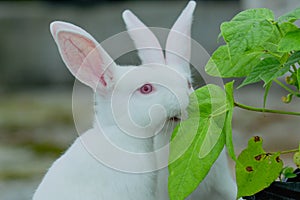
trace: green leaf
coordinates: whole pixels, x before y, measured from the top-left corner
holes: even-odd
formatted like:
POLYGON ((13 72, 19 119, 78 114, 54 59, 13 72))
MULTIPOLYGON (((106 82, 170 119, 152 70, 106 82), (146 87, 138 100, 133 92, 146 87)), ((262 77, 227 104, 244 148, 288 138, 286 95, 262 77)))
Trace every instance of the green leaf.
POLYGON ((282 66, 278 60, 274 57, 268 57, 264 59, 259 63, 259 64, 255 66, 251 72, 246 78, 243 82, 238 88, 240 88, 246 85, 258 82, 261 80, 263 80, 265 82, 265 86, 271 82, 274 79, 281 76, 286 73, 289 69, 289 66, 282 66))
POLYGON ((225 85, 226 99, 227 97, 228 112, 227 112, 225 125, 226 143, 225 142, 227 149, 228 153, 232 159, 236 161, 236 157, 234 149, 233 141, 232 136, 232 120, 234 105, 234 98, 233 87, 234 81, 227 83, 225 85))
POLYGON ((296 9, 292 11, 285 14, 278 18, 278 21, 281 22, 287 21, 290 22, 294 22, 299 19, 300 19, 300 8, 296 8, 296 9))
POLYGON ((212 56, 209 60, 205 67, 206 72, 210 75, 214 76, 221 77, 227 76, 228 72, 224 69, 227 68, 229 67, 227 66, 231 66, 231 63, 229 55, 228 48, 226 45, 222 45, 224 46, 221 46, 214 52, 212 56))
POLYGON ((286 52, 279 52, 278 49, 278 44, 282 38, 283 37, 289 32, 295 31, 299 28, 295 25, 289 22, 285 22, 281 24, 276 23, 275 26, 276 27, 273 32, 272 36, 268 39, 268 41, 263 44, 262 47, 266 53, 267 54, 275 55, 276 56, 279 58, 283 57, 284 59, 284 53, 286 52))
POLYGON ((295 51, 299 51, 300 49, 300 29, 299 29, 296 31, 288 32, 280 41, 278 45, 278 51, 285 52, 295 51))
POLYGON ((225 143, 225 122, 228 109, 226 102, 226 96, 224 91, 219 87, 215 85, 207 85, 195 91, 191 96, 191 102, 188 109, 189 118, 179 124, 173 133, 170 146, 169 169, 169 180, 168 184, 169 190, 169 195, 171 200, 181 200, 187 197, 199 184, 205 177, 222 150, 225 143))
POLYGON ((280 67, 280 63, 279 62, 276 58, 270 57, 260 61, 260 63, 259 64, 255 66, 251 72, 242 83, 238 88, 240 88, 246 85, 258 82, 262 80, 262 75, 269 72, 271 70, 276 69, 280 67))
POLYGON ((263 53, 259 51, 255 52, 246 52, 242 55, 241 55, 239 60, 232 61, 230 56, 229 55, 228 45, 224 45, 222 46, 221 46, 215 51, 205 67, 206 72, 210 75, 224 78, 235 77, 240 77, 247 76, 251 71, 253 66, 257 65, 260 61, 260 57, 264 54, 263 53))
POLYGON ((297 175, 293 173, 286 173, 285 176, 285 178, 293 178, 297 177, 297 175))
POLYGON ((246 50, 253 49, 256 47, 261 45, 270 38, 273 31, 273 26, 269 21, 265 20, 263 21, 250 21, 249 23, 239 22, 226 22, 221 25, 221 29, 223 36, 225 40, 228 44, 230 53, 231 56, 238 59, 239 55, 244 53, 246 50))
MULTIPOLYGON (((267 69, 260 75, 261 79, 265 82, 264 87, 275 79, 282 76, 287 72, 289 71, 290 67, 290 66, 283 65, 283 66, 278 63, 274 62, 273 67, 272 69, 270 66, 269 72, 267 69)), ((274 61, 276 60, 278 61, 276 58, 274 61)))
POLYGON ((297 31, 299 28, 294 24, 289 22, 286 22, 282 23, 278 25, 280 29, 281 33, 283 36, 287 34, 289 32, 297 31))
POLYGON ((294 178, 298 176, 294 173, 294 169, 291 167, 284 167, 281 173, 282 173, 285 178, 294 178))
POLYGON ((249 196, 254 194, 269 186, 279 175, 282 169, 283 164, 279 157, 281 153, 268 154, 263 150, 262 145, 262 140, 259 136, 255 136, 249 140, 247 148, 241 152, 236 163, 236 176, 238 188, 238 197, 249 196))
POLYGON ((296 152, 293 157, 293 160, 297 167, 300 168, 300 152, 296 152))
POLYGON ((273 21, 274 19, 274 14, 272 10, 265 8, 256 8, 252 9, 249 9, 241 12, 236 15, 231 21, 239 21, 243 22, 257 20, 266 20, 273 21))
POLYGON ((270 21, 274 20, 274 16, 271 10, 262 8, 257 9, 252 9, 244 11, 235 16, 230 22, 225 22, 221 24, 221 32, 223 36, 225 41, 228 43, 230 55, 235 59, 240 59, 240 55, 249 50, 261 45, 270 38, 273 32, 274 26, 270 21))
POLYGON ((278 57, 282 57, 284 54, 284 52, 279 52, 278 49, 278 44, 282 37, 284 36, 289 32, 298 30, 298 27, 295 25, 289 22, 285 22, 281 24, 276 23, 275 26, 272 36, 269 38, 267 42, 263 43, 262 47, 266 53, 267 54, 269 53, 278 57))
POLYGON ((298 52, 293 53, 288 59, 285 64, 286 65, 290 66, 294 64, 297 64, 300 60, 300 51, 296 51, 298 52))
MULTIPOLYGON (((278 50, 277 52, 278 48, 278 45, 271 42, 266 42, 261 46, 263 46, 263 50, 267 52, 265 53, 271 52, 275 54, 275 53, 278 54, 278 57, 281 57, 281 55, 280 56, 278 50)), ((280 54, 282 54, 282 52, 280 52, 280 54)))

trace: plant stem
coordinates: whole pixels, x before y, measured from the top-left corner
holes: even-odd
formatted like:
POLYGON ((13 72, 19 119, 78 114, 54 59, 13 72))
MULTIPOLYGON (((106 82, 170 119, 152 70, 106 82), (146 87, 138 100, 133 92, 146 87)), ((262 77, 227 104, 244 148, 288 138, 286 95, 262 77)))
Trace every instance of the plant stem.
POLYGON ((279 60, 282 56, 273 52, 269 51, 267 53, 274 56, 275 57, 279 58, 279 60))
POLYGON ((291 150, 281 151, 278 153, 282 154, 285 154, 294 153, 299 151, 299 149, 293 149, 291 150))
POLYGON ((289 88, 278 80, 276 79, 274 79, 274 83, 275 82, 280 86, 292 94, 297 95, 298 93, 289 88))
POLYGON ((300 113, 296 112, 292 112, 279 110, 275 110, 262 108, 258 108, 242 104, 238 103, 239 102, 234 102, 234 105, 237 107, 247 110, 259 112, 268 113, 282 114, 291 115, 300 116, 300 113))
POLYGON ((284 36, 281 29, 276 21, 275 25, 277 28, 279 32, 281 37, 283 37, 284 36))

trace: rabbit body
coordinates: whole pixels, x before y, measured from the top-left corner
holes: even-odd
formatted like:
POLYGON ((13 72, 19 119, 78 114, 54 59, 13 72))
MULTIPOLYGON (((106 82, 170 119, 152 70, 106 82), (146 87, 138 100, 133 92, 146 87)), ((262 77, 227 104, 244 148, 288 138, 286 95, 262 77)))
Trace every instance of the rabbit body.
MULTIPOLYGON (((51 24, 51 32, 57 44, 63 60, 68 68, 75 77, 83 83, 91 87, 95 93, 95 120, 93 128, 79 136, 73 144, 50 168, 33 196, 33 200, 121 200, 164 200, 168 199, 168 147, 162 154, 158 154, 156 151, 168 144, 173 129, 179 119, 185 119, 187 115, 186 109, 189 103, 189 95, 194 91, 191 87, 191 75, 188 62, 190 58, 190 33, 193 11, 196 5, 194 1, 190 1, 173 26, 168 36, 165 56, 158 41, 154 35, 134 14, 127 10, 123 14, 123 18, 127 26, 128 32, 135 44, 143 64, 139 66, 129 66, 123 67, 116 65, 95 39, 81 28, 65 22, 55 22, 51 24), (163 166, 159 165, 161 160, 167 163, 163 166)), ((187 199, 199 199, 228 200, 235 199, 236 193, 236 187, 231 177, 227 164, 226 155, 223 151, 207 176, 194 193, 190 195, 187 199)))
MULTIPOLYGON (((69 148, 65 154, 56 161, 49 170, 43 181, 40 185, 33 199, 36 200, 66 200, 70 199, 75 200, 100 200, 139 199, 151 200, 155 199, 154 187, 156 182, 156 177, 153 173, 141 174, 134 174, 122 172, 111 168, 104 165, 95 159, 85 148, 80 138, 78 138, 73 145, 69 148)), ((98 130, 90 129, 83 137, 88 137, 91 139, 97 139, 98 130)), ((150 165, 154 163, 149 160, 150 165)))
MULTIPOLYGON (((168 170, 164 169, 158 172, 151 172, 140 174, 135 174, 123 172, 113 169, 102 164, 89 153, 79 137, 61 158, 55 161, 42 182, 34 196, 33 200, 65 200, 69 199, 76 200, 117 200, 121 199, 128 200, 165 200, 169 199, 168 194, 167 185, 168 170)), ((227 200, 232 200, 236 198, 236 186, 232 179, 228 170, 225 166, 227 162, 224 150, 207 176, 199 186, 186 200, 200 199, 227 200), (227 180, 225 183, 220 180, 227 180)), ((98 130, 92 129, 85 133, 85 137, 89 137, 93 140, 97 139, 98 130)), ((153 164, 153 160, 149 160, 149 165, 153 164)), ((142 163, 146 164, 144 159, 142 163)))

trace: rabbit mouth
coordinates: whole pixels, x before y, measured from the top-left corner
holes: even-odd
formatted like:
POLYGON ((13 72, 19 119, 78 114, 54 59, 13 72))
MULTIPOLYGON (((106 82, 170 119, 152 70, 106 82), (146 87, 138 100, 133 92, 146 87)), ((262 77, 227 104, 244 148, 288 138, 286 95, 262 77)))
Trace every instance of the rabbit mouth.
POLYGON ((178 122, 181 120, 179 117, 175 116, 172 117, 168 119, 171 121, 178 122))

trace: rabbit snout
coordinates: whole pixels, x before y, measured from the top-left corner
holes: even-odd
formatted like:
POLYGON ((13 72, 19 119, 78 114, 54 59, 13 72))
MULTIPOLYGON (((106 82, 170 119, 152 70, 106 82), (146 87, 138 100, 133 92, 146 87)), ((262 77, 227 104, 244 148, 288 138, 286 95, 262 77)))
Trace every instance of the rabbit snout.
POLYGON ((187 107, 189 103, 189 97, 188 92, 184 91, 180 91, 178 92, 170 98, 169 103, 170 105, 169 110, 169 114, 168 116, 170 121, 179 122, 179 121, 187 119, 188 115, 187 111, 187 107))

